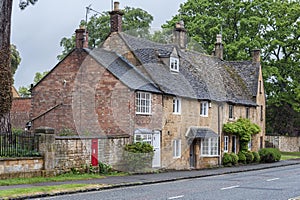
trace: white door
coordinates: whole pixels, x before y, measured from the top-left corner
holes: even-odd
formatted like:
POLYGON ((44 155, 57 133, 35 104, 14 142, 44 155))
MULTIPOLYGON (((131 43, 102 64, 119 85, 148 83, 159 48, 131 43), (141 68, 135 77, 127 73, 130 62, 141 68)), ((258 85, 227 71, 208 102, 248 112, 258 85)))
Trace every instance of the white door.
POLYGON ((154 148, 154 156, 152 164, 152 167, 159 167, 161 166, 160 149, 160 139, 161 135, 160 131, 155 131, 152 138, 152 145, 154 148))

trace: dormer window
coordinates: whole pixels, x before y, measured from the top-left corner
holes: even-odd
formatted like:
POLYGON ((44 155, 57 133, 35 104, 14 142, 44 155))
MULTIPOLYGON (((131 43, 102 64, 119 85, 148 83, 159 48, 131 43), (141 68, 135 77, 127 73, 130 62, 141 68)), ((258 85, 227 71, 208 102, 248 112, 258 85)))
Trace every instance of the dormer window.
POLYGON ((174 72, 179 72, 179 59, 174 57, 170 57, 170 70, 174 72))

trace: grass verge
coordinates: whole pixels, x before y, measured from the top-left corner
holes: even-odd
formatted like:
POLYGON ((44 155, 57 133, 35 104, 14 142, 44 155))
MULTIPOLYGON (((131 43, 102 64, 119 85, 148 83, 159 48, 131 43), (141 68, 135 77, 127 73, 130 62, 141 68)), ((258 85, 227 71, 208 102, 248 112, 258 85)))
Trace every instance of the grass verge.
POLYGON ((300 152, 281 152, 281 160, 298 159, 300 159, 300 152))
POLYGON ((107 185, 98 185, 92 184, 94 185, 88 184, 66 184, 64 185, 46 186, 27 188, 20 188, 14 189, 2 190, 0 191, 0 195, 1 199, 6 199, 19 198, 37 195, 54 195, 60 193, 68 192, 72 191, 73 192, 86 190, 94 188, 100 188, 105 186, 107 185))
POLYGON ((65 181, 84 180, 95 179, 104 178, 107 176, 124 176, 127 174, 125 173, 114 173, 105 175, 97 174, 87 174, 89 173, 83 174, 78 174, 68 173, 66 174, 65 174, 53 177, 43 177, 23 178, 17 178, 2 180, 0 180, 0 186, 18 185, 23 184, 31 184, 47 182, 56 182, 65 181))

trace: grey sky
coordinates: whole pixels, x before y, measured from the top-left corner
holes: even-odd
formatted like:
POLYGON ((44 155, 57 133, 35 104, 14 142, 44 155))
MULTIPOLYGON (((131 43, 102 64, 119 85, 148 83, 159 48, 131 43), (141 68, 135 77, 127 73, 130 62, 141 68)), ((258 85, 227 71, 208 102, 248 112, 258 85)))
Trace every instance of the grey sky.
MULTIPOLYGON (((17 46, 17 48, 21 55, 22 61, 15 75, 15 85, 17 89, 21 86, 29 86, 33 81, 34 76, 36 72, 41 72, 52 69, 58 63, 56 56, 61 53, 62 49, 59 45, 60 40, 64 37, 70 37, 78 26, 80 21, 85 18, 86 7, 91 4, 93 9, 101 12, 111 10, 111 0, 39 0, 35 6, 28 6, 25 10, 21 11, 18 6, 19 0, 14 0, 12 19, 12 37, 11 42, 17 46)), ((138 8, 141 8, 151 14, 154 18, 152 25, 153 28, 158 28, 164 23, 177 13, 181 3, 186 2, 186 0, 119 0, 121 9, 127 6, 138 8)))

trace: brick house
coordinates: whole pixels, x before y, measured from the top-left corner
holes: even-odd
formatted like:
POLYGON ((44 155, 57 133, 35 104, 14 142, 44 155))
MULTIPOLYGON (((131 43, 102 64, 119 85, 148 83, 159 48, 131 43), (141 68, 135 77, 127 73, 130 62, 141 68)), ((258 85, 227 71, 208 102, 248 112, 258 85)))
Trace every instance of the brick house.
MULTIPOLYGON (((32 105, 31 116, 34 128, 42 126, 54 127, 58 135, 63 133, 67 130, 82 137, 116 138, 127 137, 132 141, 142 140, 150 143, 156 148, 152 167, 175 169, 203 168, 220 164, 224 152, 238 152, 239 146, 238 137, 234 135, 225 135, 222 131, 223 124, 241 118, 248 118, 262 128, 262 132, 252 137, 251 150, 256 151, 263 147, 265 132, 265 100, 259 50, 253 50, 252 61, 223 61, 223 48, 221 35, 218 35, 213 55, 208 55, 188 50, 187 46, 186 31, 182 23, 178 23, 174 29, 173 44, 160 44, 141 38, 133 37, 122 32, 122 12, 117 8, 119 3, 115 2, 115 7, 111 13, 111 33, 99 48, 91 50, 87 45, 87 32, 82 28, 76 30, 76 47, 43 78, 37 85, 32 88, 32 105)), ((104 160, 111 164, 117 163, 104 160)))

